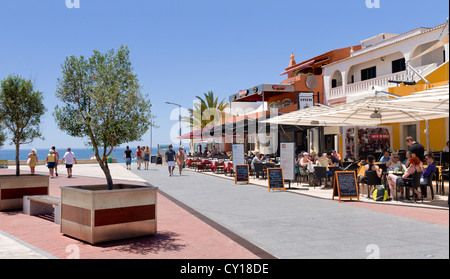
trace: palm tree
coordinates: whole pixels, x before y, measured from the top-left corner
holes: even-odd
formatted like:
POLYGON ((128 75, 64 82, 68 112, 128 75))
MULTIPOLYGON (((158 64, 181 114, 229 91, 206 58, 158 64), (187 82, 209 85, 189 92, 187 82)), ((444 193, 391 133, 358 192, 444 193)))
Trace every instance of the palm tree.
POLYGON ((219 102, 218 97, 215 97, 213 92, 209 91, 208 93, 204 93, 204 98, 196 96, 197 99, 192 109, 189 109, 190 117, 183 117, 182 120, 184 122, 190 123, 191 128, 198 129, 202 129, 211 124, 217 125, 222 116, 221 113, 228 107, 228 103, 225 102, 225 99, 219 102))

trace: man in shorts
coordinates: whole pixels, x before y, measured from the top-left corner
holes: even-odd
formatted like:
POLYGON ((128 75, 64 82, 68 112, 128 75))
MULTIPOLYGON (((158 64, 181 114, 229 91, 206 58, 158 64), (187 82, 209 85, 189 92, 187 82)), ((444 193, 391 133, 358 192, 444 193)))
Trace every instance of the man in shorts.
POLYGON ((169 150, 165 153, 165 157, 167 164, 169 172, 169 176, 173 176, 173 172, 175 168, 176 152, 172 150, 173 146, 171 145, 169 145, 169 150))
POLYGON ((57 147, 53 146, 52 145, 51 150, 55 151, 54 152, 54 154, 56 158, 55 157, 56 163, 55 161, 55 166, 54 171, 55 169, 55 175, 58 176, 58 168, 57 168, 59 163, 58 163, 60 158, 59 153, 56 149, 56 148, 57 147))
POLYGON ((134 159, 134 157, 135 157, 133 153, 129 148, 129 146, 127 146, 125 151, 124 154, 124 158, 126 162, 126 164, 127 170, 131 170, 131 165, 132 155, 134 159))
POLYGON ((71 148, 67 148, 67 151, 64 156, 61 162, 66 164, 66 166, 68 177, 69 178, 73 177, 72 176, 72 169, 74 162, 76 165, 77 161, 73 152, 71 152, 71 148))

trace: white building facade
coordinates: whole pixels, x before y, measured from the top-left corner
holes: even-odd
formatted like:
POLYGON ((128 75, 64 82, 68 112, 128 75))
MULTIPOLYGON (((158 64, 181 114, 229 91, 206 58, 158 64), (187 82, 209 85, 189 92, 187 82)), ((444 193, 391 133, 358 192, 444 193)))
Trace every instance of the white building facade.
POLYGON ((449 61, 449 43, 439 43, 448 33, 448 24, 443 24, 432 28, 418 28, 400 35, 384 33, 368 39, 361 41, 362 49, 354 52, 348 58, 323 66, 325 102, 331 105, 344 102, 351 96, 362 94, 372 89, 388 91, 388 88, 396 86, 392 81, 405 81, 416 82, 436 69, 441 65, 449 61))

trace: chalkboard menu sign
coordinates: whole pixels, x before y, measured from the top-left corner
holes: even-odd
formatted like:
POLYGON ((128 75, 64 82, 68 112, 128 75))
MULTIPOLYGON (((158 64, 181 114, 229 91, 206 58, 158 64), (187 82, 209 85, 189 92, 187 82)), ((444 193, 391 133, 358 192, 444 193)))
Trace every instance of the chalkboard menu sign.
POLYGON ((156 164, 157 158, 157 156, 151 156, 151 162, 152 164, 156 164))
POLYGON ((283 190, 285 191, 284 181, 283 170, 282 168, 268 168, 267 170, 268 184, 269 192, 272 190, 283 190))
POLYGON ((235 184, 240 183, 249 183, 249 165, 243 164, 245 165, 236 165, 235 168, 236 168, 235 173, 235 184))
POLYGON ((335 173, 333 187, 333 200, 335 196, 339 196, 339 202, 342 199, 351 199, 355 198, 359 200, 359 194, 356 175, 355 171, 336 171, 335 173))
POLYGON ((157 156, 159 157, 156 157, 156 165, 163 165, 163 161, 161 156, 157 156))

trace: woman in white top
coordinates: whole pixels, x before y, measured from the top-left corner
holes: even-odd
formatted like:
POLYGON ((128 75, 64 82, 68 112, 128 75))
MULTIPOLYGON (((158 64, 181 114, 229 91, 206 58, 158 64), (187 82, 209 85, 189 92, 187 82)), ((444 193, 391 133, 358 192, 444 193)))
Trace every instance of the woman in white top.
POLYGON ((402 164, 399 159, 399 155, 396 153, 392 153, 392 155, 390 159, 386 164, 386 165, 388 168, 397 169, 402 169, 402 164))

